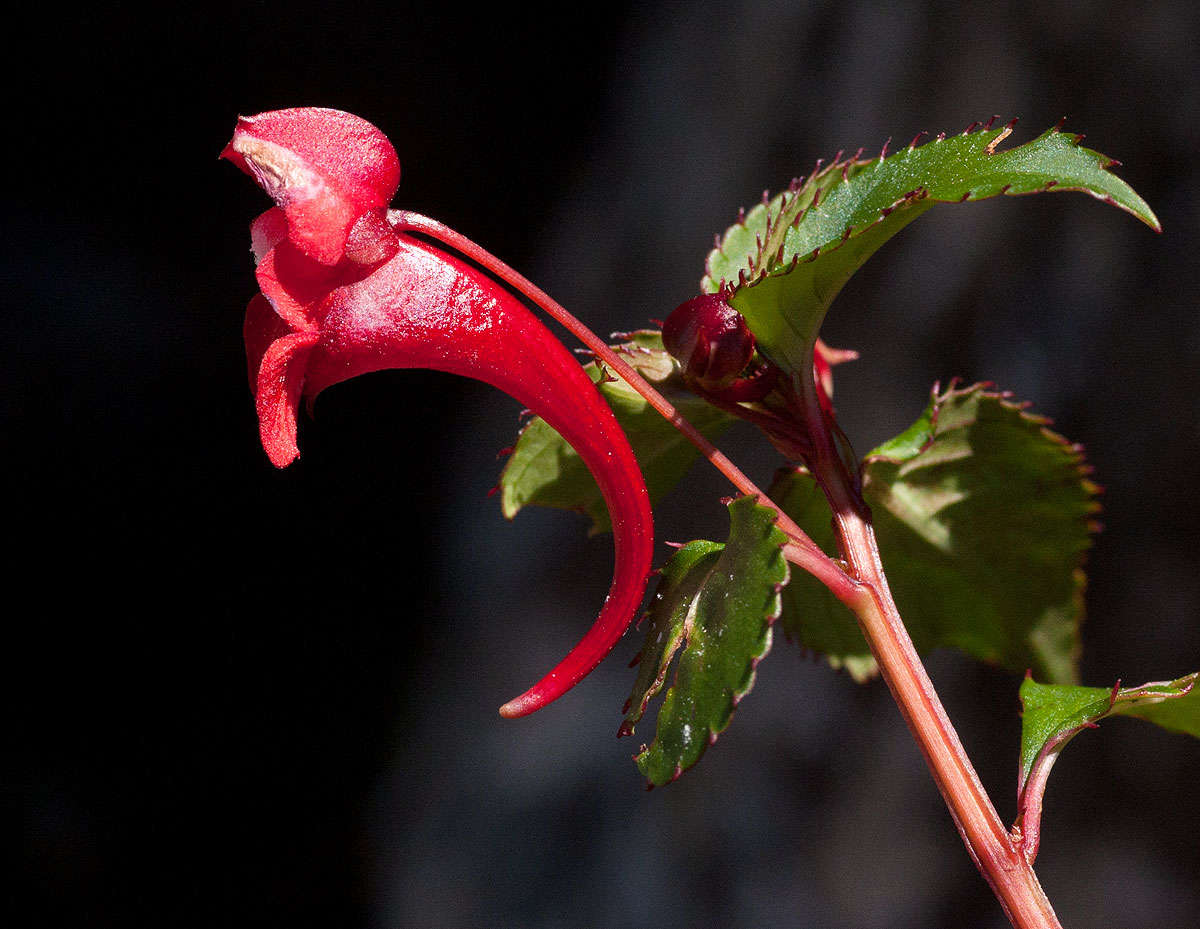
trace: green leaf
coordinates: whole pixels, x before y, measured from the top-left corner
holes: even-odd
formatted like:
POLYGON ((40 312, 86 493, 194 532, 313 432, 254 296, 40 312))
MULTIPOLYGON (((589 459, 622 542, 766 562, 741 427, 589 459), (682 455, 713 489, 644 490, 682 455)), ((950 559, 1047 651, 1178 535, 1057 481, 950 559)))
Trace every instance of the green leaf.
POLYGON ((1092 728, 1101 720, 1112 715, 1126 715, 1144 719, 1170 730, 1185 733, 1200 738, 1200 687, 1195 686, 1200 676, 1199 671, 1173 681, 1148 683, 1135 688, 1098 688, 1039 684, 1031 677, 1026 677, 1019 692, 1022 703, 1021 790, 1025 791, 1036 766, 1049 766, 1068 741, 1085 728, 1092 728))
MULTIPOLYGON (((592 518, 591 534, 612 529, 608 512, 597 485, 577 453, 544 421, 534 416, 521 433, 500 478, 502 512, 511 520, 524 505, 536 505, 581 511, 592 518)), ((652 501, 657 501, 678 483, 699 454, 691 443, 623 380, 604 381, 600 366, 594 362, 584 367, 621 424, 641 467, 652 501)), ((713 439, 733 423, 735 419, 687 391, 669 354, 662 347, 660 332, 641 331, 630 334, 628 342, 614 347, 688 419, 706 436, 713 439)))
POLYGON ((1200 673, 1193 673, 1173 681, 1153 682, 1134 688, 1120 688, 1120 681, 1111 689, 1038 684, 1028 675, 1019 690, 1022 703, 1022 738, 1018 793, 1018 819, 1013 833, 1019 835, 1026 859, 1032 863, 1040 843, 1040 819, 1049 773, 1067 743, 1084 728, 1096 728, 1100 720, 1113 715, 1128 715, 1148 720, 1166 728, 1200 737, 1200 687, 1196 686, 1200 673))
MULTIPOLYGON (((951 645, 979 659, 1016 671, 1029 670, 1055 683, 1076 682, 1084 583, 1082 567, 1099 504, 1080 450, 1049 430, 1046 421, 1000 394, 980 386, 936 392, 915 426, 867 455, 862 467, 864 496, 872 511, 877 538, 893 594, 918 651, 951 645)), ((785 634, 826 655, 835 667, 845 667, 860 681, 875 672, 874 662, 851 614, 818 583, 798 573, 784 593, 782 618, 785 634)), ((823 496, 806 471, 789 469, 779 474, 769 493, 826 551, 832 551, 831 515, 823 496)))
POLYGON ((709 257, 702 289, 714 293, 725 284, 735 290, 730 302, 744 315, 764 355, 792 374, 805 372, 811 363, 812 347, 827 309, 851 275, 886 241, 937 202, 954 202, 1056 190, 1080 190, 1123 209, 1158 231, 1161 226, 1147 204, 1124 181, 1107 171, 1116 161, 1078 144, 1083 137, 1053 129, 1017 148, 998 152, 997 147, 1010 133, 1012 124, 996 130, 989 125, 983 129, 904 148, 888 157, 838 160, 748 213, 726 233, 709 257))
POLYGON ((652 786, 669 783, 698 761, 707 748, 728 725, 736 706, 754 684, 755 668, 771 647, 771 625, 779 612, 779 591, 788 581, 788 565, 781 552, 786 537, 774 525, 775 513, 745 496, 729 504, 731 527, 728 543, 693 542, 681 549, 666 567, 651 608, 646 643, 641 653, 639 671, 619 735, 631 735, 651 696, 661 688, 674 653, 682 646, 675 677, 659 711, 656 738, 649 747, 643 746, 634 761, 652 786))

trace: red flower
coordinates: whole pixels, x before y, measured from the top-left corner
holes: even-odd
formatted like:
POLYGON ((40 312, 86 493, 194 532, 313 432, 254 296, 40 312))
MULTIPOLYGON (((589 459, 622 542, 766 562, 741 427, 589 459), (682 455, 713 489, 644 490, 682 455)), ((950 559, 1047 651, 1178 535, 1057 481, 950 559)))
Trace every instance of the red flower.
POLYGON ((278 204, 253 222, 251 232, 261 293, 250 301, 245 322, 245 339, 263 446, 272 462, 282 468, 297 458, 296 432, 299 401, 357 375, 387 368, 428 368, 468 376, 496 386, 542 417, 572 445, 592 472, 610 509, 614 529, 615 567, 611 589, 596 623, 564 660, 530 690, 501 707, 502 716, 524 716, 557 698, 593 669, 620 638, 640 604, 651 565, 653 530, 648 495, 637 462, 614 416, 572 354, 507 290, 455 257, 392 226, 385 209, 399 183, 400 164, 390 143, 376 127, 354 115, 330 109, 298 108, 241 118, 223 155, 255 179, 278 204))

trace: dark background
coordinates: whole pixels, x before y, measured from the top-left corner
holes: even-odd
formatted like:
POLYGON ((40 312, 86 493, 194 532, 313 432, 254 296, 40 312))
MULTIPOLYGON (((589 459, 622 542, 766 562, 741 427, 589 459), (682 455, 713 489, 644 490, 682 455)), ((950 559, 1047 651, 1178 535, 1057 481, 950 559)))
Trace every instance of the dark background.
MULTIPOLYGON (((991 379, 1029 400, 1087 448, 1105 492, 1106 528, 1092 555, 1083 677, 1095 686, 1173 677, 1200 667, 1196 264, 1200 139, 1199 8, 1182 3, 734 3, 583 4, 467 14, 455 4, 206 4, 176 11, 119 4, 24 15, 8 36, 2 410, 9 540, 0 791, 7 926, 1003 927, 1003 916, 967 857, 882 683, 859 688, 780 640, 722 742, 676 785, 647 794, 616 731, 637 636, 568 697, 528 720, 500 721, 495 709, 559 659, 592 619, 607 586, 611 546, 568 513, 528 512, 508 526, 486 495, 516 427, 517 404, 483 386, 425 372, 382 373, 331 390, 301 427, 301 461, 278 473, 259 449, 240 340, 241 312, 254 289, 246 223, 268 203, 247 178, 216 158, 239 114, 292 105, 338 106, 372 119, 393 139, 406 170, 396 205, 440 217, 523 270, 600 332, 639 325, 693 295, 712 236, 761 193, 838 151, 1018 115, 1017 144, 1066 115, 1157 210, 1165 235, 1079 194, 940 207, 882 251, 843 293, 825 331, 831 344, 860 348, 864 359, 838 373, 843 422, 861 450, 908 425, 936 378, 991 379)), ((1066 926, 1200 926, 1198 744, 1139 724, 1116 720, 1071 746, 1052 778, 1039 873, 1066 926)), ((929 668, 1004 819, 1014 816, 1018 680, 941 652, 929 668)), ((722 480, 697 468, 691 488, 664 501, 659 542, 720 534, 722 480)), ((750 432, 724 443, 762 481, 776 462, 750 432)))

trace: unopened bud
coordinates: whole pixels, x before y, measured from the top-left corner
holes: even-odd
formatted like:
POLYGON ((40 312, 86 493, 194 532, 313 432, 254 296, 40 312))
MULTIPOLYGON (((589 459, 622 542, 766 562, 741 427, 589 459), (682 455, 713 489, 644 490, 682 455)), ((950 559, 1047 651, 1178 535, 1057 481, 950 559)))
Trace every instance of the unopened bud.
POLYGON ((683 303, 670 314, 663 325, 663 343, 668 352, 680 362, 687 377, 695 379, 709 389, 723 387, 735 379, 748 365, 755 352, 755 339, 741 315, 719 293, 696 297, 683 303))

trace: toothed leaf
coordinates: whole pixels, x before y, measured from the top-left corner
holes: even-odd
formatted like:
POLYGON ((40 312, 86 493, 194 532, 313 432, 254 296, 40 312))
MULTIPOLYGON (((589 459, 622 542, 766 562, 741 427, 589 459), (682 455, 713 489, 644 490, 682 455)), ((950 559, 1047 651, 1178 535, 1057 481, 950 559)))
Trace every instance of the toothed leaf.
MULTIPOLYGON (((668 568, 653 609, 663 613, 653 617, 642 662, 656 662, 655 677, 664 676, 669 658, 658 639, 659 631, 684 639, 675 678, 659 710, 656 739, 634 758, 640 770, 652 785, 667 784, 696 762, 729 723, 738 702, 752 688, 756 666, 771 646, 771 625, 779 610, 779 589, 788 581, 788 567, 781 551, 786 537, 774 526, 774 511, 757 505, 752 498, 741 498, 729 504, 731 532, 727 544, 693 543, 681 550, 668 568)), ((644 699, 636 685, 622 733, 629 734, 644 710, 644 699)), ((650 676, 650 671, 640 670, 639 683, 650 676)))
POLYGON ((1049 765, 1070 739, 1083 729, 1092 727, 1110 715, 1126 715, 1144 719, 1165 728, 1200 738, 1200 687, 1195 686, 1200 675, 1198 671, 1173 681, 1154 682, 1131 688, 1101 688, 1039 684, 1031 676, 1024 679, 1019 692, 1022 704, 1021 789, 1025 788, 1036 765, 1049 765))
POLYGON ((881 245, 937 202, 956 202, 1053 190, 1079 190, 1122 208, 1157 230, 1161 227, 1150 208, 1126 183, 1107 170, 1113 160, 1078 144, 1082 137, 1052 129, 1023 146, 999 152, 996 147, 1011 131, 1006 128, 980 130, 903 149, 887 158, 838 162, 800 186, 755 209, 729 231, 710 256, 702 288, 713 293, 725 282, 735 289, 731 301, 755 334, 759 347, 774 363, 792 373, 804 373, 811 363, 812 347, 826 311, 846 281, 881 245))
MULTIPOLYGON (((1084 582, 1082 565, 1098 505, 1080 450, 1046 428, 1047 422, 982 385, 936 394, 914 427, 868 454, 863 465, 864 496, 872 511, 878 542, 896 602, 919 651, 952 645, 977 658, 1019 672, 1031 667, 1038 676, 1058 684, 1076 682, 1084 582)), ((874 662, 851 614, 819 584, 799 572, 784 592, 782 622, 786 633, 862 680, 875 672, 874 662)), ((768 493, 827 551, 833 551, 829 507, 805 471, 784 471, 768 493)))
MULTIPOLYGON (((582 511, 592 518, 591 533, 610 531, 611 521, 597 485, 577 453, 545 422, 535 416, 522 431, 500 478, 502 513, 510 519, 527 504, 582 511)), ((652 501, 657 501, 678 483, 698 455, 693 445, 623 380, 605 381, 599 365, 594 362, 584 367, 621 424, 641 467, 652 501)), ((672 358, 663 350, 660 332, 643 331, 630 334, 630 341, 623 344, 624 357, 706 436, 715 438, 736 420, 685 390, 672 358)))
POLYGON ((1022 703, 1022 739, 1018 791, 1018 818, 1015 830, 1021 836, 1026 855, 1032 860, 1040 843, 1041 812, 1049 773, 1067 743, 1085 728, 1096 728, 1101 720, 1114 715, 1128 715, 1148 720, 1168 729, 1200 737, 1200 687, 1196 686, 1200 673, 1194 673, 1172 681, 1154 682, 1133 688, 1120 688, 1119 683, 1111 689, 1038 684, 1028 675, 1019 690, 1022 703))

